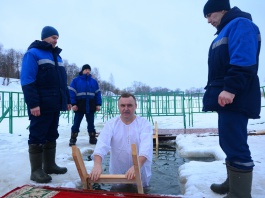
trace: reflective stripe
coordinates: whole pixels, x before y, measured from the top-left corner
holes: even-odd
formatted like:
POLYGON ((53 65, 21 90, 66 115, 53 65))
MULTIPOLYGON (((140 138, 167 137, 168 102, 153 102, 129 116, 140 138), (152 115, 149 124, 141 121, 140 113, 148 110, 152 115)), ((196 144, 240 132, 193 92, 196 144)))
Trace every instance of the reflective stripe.
POLYGON ((73 93, 74 91, 77 96, 77 91, 73 88, 69 86, 68 85, 68 89, 73 91, 73 93))
POLYGON ((38 61, 38 65, 50 63, 49 64, 55 65, 55 62, 49 59, 42 59, 38 61))
POLYGON ((212 49, 213 49, 223 44, 228 44, 228 38, 227 37, 223 37, 223 38, 219 40, 214 43, 213 42, 212 49))
POLYGON ((99 89, 94 92, 96 93, 100 91, 101 90, 99 89))
MULTIPOLYGON (((75 91, 76 96, 81 96, 86 95, 95 96, 95 93, 87 92, 83 92, 77 93, 77 91, 72 87, 68 86, 68 89, 73 91, 74 93, 75 91)), ((97 92, 99 91, 98 89, 97 92)))
MULTIPOLYGON (((223 38, 219 40, 214 43, 213 42, 212 49, 213 49, 223 44, 228 44, 228 38, 227 37, 223 37, 223 38)), ((261 42, 261 36, 259 33, 258 38, 258 42, 261 42)))
POLYGON ((82 93, 77 93, 77 97, 78 96, 86 95, 95 96, 95 93, 85 92, 80 92, 82 93))
MULTIPOLYGON (((55 62, 49 59, 42 59, 38 61, 38 62, 39 65, 44 64, 48 64, 46 63, 50 64, 55 65, 55 62)), ((59 67, 60 66, 64 66, 63 62, 58 62, 59 67)))
POLYGON ((95 93, 93 93, 87 92, 87 95, 95 96, 95 93))

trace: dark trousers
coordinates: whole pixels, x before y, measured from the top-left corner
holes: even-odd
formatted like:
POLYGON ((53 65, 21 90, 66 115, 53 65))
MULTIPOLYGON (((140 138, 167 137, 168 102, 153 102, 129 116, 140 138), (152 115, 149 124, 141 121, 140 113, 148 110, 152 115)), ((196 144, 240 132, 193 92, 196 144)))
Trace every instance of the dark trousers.
POLYGON ((87 131, 90 132, 95 132, 94 119, 94 112, 86 113, 79 112, 75 112, 74 121, 74 123, 72 127, 71 128, 71 132, 78 132, 76 133, 80 132, 80 125, 82 120, 84 116, 85 115, 87 123, 87 131))
POLYGON ((30 118, 30 122, 29 133, 30 131, 29 137, 28 144, 44 144, 48 141, 49 142, 54 142, 59 137, 58 128, 60 112, 59 111, 57 112, 42 114, 41 115, 36 117, 37 116, 30 115, 29 120, 30 118))
POLYGON ((230 165, 239 169, 248 170, 253 169, 254 165, 249 148, 247 141, 248 137, 247 130, 248 118, 243 113, 230 111, 223 111, 223 110, 218 112, 218 121, 219 139, 219 143, 222 149, 226 155, 226 160, 229 161, 230 165))

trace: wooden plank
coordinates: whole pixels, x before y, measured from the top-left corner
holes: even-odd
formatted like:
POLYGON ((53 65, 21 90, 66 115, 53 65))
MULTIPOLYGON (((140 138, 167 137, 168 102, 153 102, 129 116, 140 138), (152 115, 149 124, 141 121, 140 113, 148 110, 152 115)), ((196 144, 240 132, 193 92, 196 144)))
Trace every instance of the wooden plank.
POLYGON ((72 155, 76 166, 80 177, 83 185, 84 190, 85 189, 92 189, 92 187, 87 181, 88 176, 89 176, 86 169, 83 158, 82 157, 81 153, 79 148, 73 145, 72 148, 72 155))
POLYGON ((253 130, 255 131, 251 131, 247 134, 250 135, 265 135, 265 130, 258 130, 260 131, 253 130))
POLYGON ((132 144, 131 146, 132 150, 132 153, 133 163, 135 171, 135 175, 136 183, 139 195, 140 194, 144 194, 141 178, 141 174, 140 170, 139 161, 138 157, 136 144, 132 144))
POLYGON ((102 174, 101 176, 100 174, 100 179, 108 179, 117 178, 122 179, 126 178, 125 175, 126 174, 102 174))
MULTIPOLYGON (((125 178, 114 178, 116 177, 112 178, 101 178, 101 177, 95 182, 98 183, 105 183, 112 184, 110 183, 121 184, 134 184, 136 183, 135 179, 129 180, 128 179, 124 177, 125 178)), ((89 180, 88 180, 89 182, 91 181, 89 180)))
POLYGON ((264 135, 265 134, 265 130, 260 130, 262 131, 257 131, 256 134, 259 135, 264 135))
POLYGON ((155 121, 155 125, 154 130, 155 134, 153 134, 153 139, 157 140, 156 141, 156 146, 157 148, 159 144, 158 133, 158 126, 157 121, 155 121))

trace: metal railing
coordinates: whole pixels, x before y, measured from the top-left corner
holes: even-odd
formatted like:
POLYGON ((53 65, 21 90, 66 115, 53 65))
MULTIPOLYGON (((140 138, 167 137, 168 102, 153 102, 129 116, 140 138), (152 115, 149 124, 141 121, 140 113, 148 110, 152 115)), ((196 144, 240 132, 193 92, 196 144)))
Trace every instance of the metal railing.
MULTIPOLYGON (((183 94, 185 92, 171 92, 167 93, 153 94, 139 95, 135 95, 137 102, 137 108, 135 113, 146 118, 153 123, 153 118, 157 116, 178 116, 182 117, 183 121, 183 128, 186 129, 187 125, 193 127, 194 114, 201 113, 207 113, 202 111, 202 100, 204 93, 183 94)), ((14 92, 0 91, 0 125, 4 118, 9 119, 9 133, 13 133, 13 118, 20 117, 27 117, 27 107, 24 100, 24 96, 22 92, 14 92)), ((119 114, 118 105, 118 96, 102 96, 102 102, 101 111, 97 112, 95 116, 101 116, 103 122, 119 114)), ((73 114, 75 114, 72 111, 68 112, 61 112, 61 116, 68 119, 68 123, 73 120, 73 114)), ((261 89, 261 94, 262 98, 265 98, 265 85, 261 89)))

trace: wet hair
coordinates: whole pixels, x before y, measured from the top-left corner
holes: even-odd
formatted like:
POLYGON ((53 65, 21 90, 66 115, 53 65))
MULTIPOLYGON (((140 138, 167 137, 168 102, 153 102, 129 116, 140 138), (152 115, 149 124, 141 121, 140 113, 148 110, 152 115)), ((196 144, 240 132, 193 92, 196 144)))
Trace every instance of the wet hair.
POLYGON ((127 98, 132 97, 134 100, 136 104, 136 99, 134 95, 130 93, 126 92, 125 92, 123 93, 119 96, 118 100, 120 100, 120 98, 127 98))

